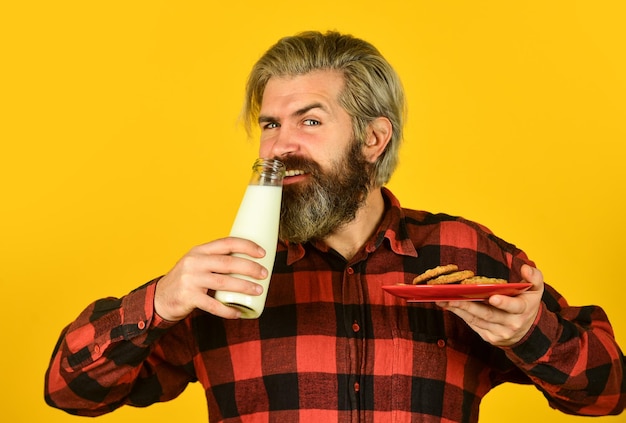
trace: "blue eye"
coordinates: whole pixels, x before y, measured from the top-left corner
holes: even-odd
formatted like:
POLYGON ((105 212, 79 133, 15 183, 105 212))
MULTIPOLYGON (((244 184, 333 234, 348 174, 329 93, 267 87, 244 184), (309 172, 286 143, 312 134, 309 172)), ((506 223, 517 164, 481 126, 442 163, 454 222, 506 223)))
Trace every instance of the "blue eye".
POLYGON ((317 120, 313 119, 305 119, 303 122, 304 125, 309 126, 316 126, 321 124, 322 123, 317 120))
POLYGON ((264 125, 263 125, 262 129, 273 129, 278 127, 278 124, 275 122, 270 122, 264 125))

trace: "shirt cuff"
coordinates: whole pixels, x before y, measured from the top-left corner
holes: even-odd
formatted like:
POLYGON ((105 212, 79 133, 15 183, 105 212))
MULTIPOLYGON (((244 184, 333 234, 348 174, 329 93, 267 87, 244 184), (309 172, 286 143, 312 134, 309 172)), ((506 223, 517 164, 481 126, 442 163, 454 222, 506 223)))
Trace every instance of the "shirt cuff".
POLYGON ((509 358, 517 365, 521 367, 528 366, 532 366, 542 360, 552 349, 558 341, 559 335, 559 322, 556 314, 548 310, 544 303, 541 303, 540 308, 535 321, 526 335, 514 345, 509 347, 504 348, 509 358))
MULTIPOLYGON (((168 329, 173 326, 178 322, 169 321, 164 319, 156 313, 154 305, 156 286, 160 278, 156 278, 143 286, 137 290, 132 292, 122 300, 122 310, 124 314, 122 320, 122 328, 124 328, 124 339, 130 339, 145 334, 149 331, 155 330, 158 332, 168 329)), ((150 339, 154 339, 151 335, 150 339)))
POLYGON ((90 365, 103 357, 112 346, 120 342, 131 342, 139 347, 147 347, 162 335, 172 324, 155 318, 154 307, 154 295, 158 278, 134 290, 120 299, 110 298, 99 300, 91 305, 68 327, 65 338, 63 367, 69 371, 90 365))

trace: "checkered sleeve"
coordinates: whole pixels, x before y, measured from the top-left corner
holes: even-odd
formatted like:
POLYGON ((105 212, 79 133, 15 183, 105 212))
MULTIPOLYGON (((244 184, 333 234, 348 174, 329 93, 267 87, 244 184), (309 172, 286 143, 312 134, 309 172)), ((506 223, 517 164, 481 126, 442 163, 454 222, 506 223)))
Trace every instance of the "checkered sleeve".
POLYGON ((624 408, 626 400, 626 382, 624 378, 625 359, 615 340, 612 328, 604 311, 598 306, 570 307, 564 298, 550 286, 546 285, 541 309, 534 325, 524 339, 506 350, 508 356, 518 367, 522 369, 543 392, 551 406, 566 413, 592 416, 621 413, 624 408))
POLYGON ((54 351, 46 374, 45 387, 45 400, 51 406, 62 409, 71 414, 94 416, 109 412, 125 404, 142 406, 176 397, 193 378, 179 366, 175 366, 158 345, 158 340, 173 327, 175 323, 163 321, 154 311, 153 301, 156 284, 155 280, 120 298, 109 298, 98 300, 86 308, 77 319, 63 330, 54 351), (167 385, 160 382, 167 379, 167 385))

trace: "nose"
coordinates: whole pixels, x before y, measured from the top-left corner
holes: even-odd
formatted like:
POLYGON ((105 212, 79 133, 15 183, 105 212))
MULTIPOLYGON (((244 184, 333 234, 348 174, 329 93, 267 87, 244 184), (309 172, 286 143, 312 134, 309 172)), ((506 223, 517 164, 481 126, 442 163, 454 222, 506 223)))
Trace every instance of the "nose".
POLYGON ((273 157, 280 158, 297 152, 298 148, 298 144, 294 132, 283 126, 274 129, 271 135, 264 139, 262 137, 260 145, 260 157, 273 157))

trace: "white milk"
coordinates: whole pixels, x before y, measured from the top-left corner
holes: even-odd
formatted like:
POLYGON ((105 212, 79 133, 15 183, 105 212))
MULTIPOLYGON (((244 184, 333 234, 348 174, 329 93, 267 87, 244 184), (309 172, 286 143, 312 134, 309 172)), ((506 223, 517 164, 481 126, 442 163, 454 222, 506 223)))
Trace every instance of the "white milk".
POLYGON ((258 185, 248 185, 231 230, 230 235, 251 240, 258 244, 266 251, 266 255, 260 259, 254 258, 241 254, 233 254, 258 262, 268 270, 267 278, 260 280, 241 275, 232 275, 237 277, 255 282, 263 286, 263 293, 258 296, 253 296, 226 291, 217 291, 215 295, 216 299, 225 304, 239 309, 242 313, 242 318, 258 318, 263 311, 268 290, 276 252, 282 192, 282 186, 258 185))

